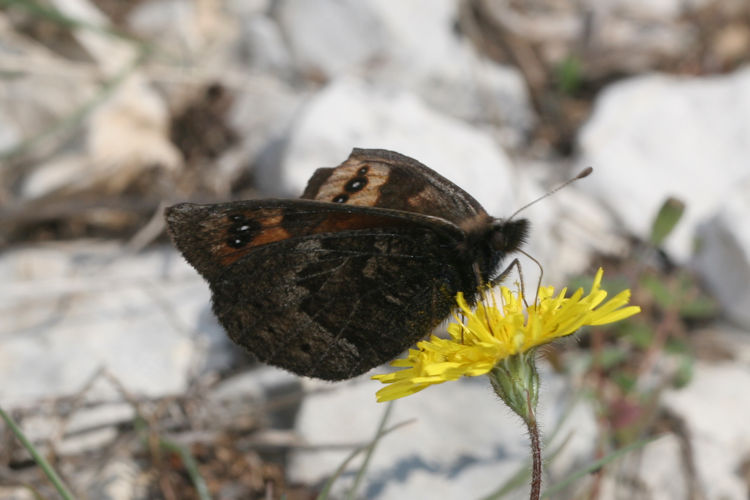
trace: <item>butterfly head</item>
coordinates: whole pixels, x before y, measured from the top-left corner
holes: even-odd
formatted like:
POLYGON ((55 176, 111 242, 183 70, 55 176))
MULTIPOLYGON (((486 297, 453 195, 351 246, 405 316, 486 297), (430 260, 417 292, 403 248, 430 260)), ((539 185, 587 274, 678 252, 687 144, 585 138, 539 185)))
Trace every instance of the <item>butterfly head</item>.
POLYGON ((489 237, 490 244, 493 250, 503 255, 517 250, 526 242, 530 227, 528 219, 495 219, 491 225, 491 231, 489 237))

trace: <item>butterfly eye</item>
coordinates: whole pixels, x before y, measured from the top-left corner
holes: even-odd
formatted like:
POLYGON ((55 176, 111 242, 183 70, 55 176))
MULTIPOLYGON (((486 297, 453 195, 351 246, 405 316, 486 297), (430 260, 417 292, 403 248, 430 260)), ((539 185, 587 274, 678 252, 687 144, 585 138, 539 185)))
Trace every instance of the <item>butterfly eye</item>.
POLYGON ((345 203, 348 199, 348 195, 344 194, 340 194, 335 197, 334 197, 332 201, 335 203, 345 203))
POLYGON ((495 228, 490 239, 493 249, 498 250, 504 250, 506 243, 506 239, 503 233, 500 228, 495 228))

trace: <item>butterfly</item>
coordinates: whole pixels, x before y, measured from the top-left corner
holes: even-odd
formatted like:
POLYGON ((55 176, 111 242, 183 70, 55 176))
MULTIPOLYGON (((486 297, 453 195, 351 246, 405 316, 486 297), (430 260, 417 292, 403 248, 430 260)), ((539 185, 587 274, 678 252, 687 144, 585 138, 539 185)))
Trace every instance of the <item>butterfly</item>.
POLYGON ((389 151, 376 149, 354 149, 346 161, 334 168, 319 168, 311 177, 301 199, 263 199, 204 205, 182 203, 166 208, 167 231, 186 260, 207 280, 212 293, 213 311, 231 339, 264 362, 301 375, 329 380, 342 380, 356 376, 394 358, 429 333, 452 313, 457 292, 463 292, 470 304, 476 302, 481 287, 498 279, 501 261, 523 244, 530 227, 527 219, 500 219, 491 217, 471 195, 413 158, 389 151))

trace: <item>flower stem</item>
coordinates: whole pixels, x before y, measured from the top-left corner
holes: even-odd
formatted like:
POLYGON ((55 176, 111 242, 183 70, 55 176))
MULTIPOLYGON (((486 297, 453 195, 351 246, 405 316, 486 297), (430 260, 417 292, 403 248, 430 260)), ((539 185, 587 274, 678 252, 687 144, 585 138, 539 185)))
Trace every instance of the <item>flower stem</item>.
POLYGON ((542 477, 542 468, 541 449, 538 425, 531 402, 529 402, 528 412, 530 417, 526 419, 527 426, 531 442, 532 460, 532 480, 531 485, 530 500, 538 500, 540 497, 542 477))

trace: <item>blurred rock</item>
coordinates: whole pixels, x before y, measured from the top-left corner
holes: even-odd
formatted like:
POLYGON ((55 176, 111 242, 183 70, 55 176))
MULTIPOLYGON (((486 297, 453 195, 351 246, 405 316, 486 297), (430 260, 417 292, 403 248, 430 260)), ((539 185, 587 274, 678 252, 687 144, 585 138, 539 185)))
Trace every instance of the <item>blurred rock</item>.
MULTIPOLYGON (((103 464, 97 463, 94 477, 89 477, 87 482, 83 484, 88 498, 95 498, 103 500, 132 500, 145 498, 145 489, 146 479, 145 474, 134 460, 123 457, 117 457, 103 464)), ((87 471, 91 474, 95 471, 87 471)))
MULTIPOLYGON (((117 378, 127 390, 139 395, 156 396, 183 392, 193 376, 226 366, 231 358, 227 350, 228 341, 209 310, 209 288, 173 249, 161 248, 135 255, 120 254, 110 245, 81 242, 76 244, 17 249, 3 253, 0 259, 0 279, 4 284, 0 292, 0 379, 14 382, 0 386, 0 398, 7 409, 39 399, 74 394, 100 368, 105 368, 117 378)), ((111 396, 116 393, 110 385, 100 396, 111 396)))
POLYGON ((118 193, 146 171, 155 169, 168 173, 175 173, 181 161, 179 152, 169 139, 169 117, 168 110, 163 99, 150 84, 141 76, 133 74, 124 82, 106 102, 101 105, 91 117, 87 139, 87 146, 91 161, 91 168, 83 182, 98 186, 106 192, 118 193))
POLYGON ((599 498, 607 499, 628 498, 647 498, 655 500, 681 500, 693 498, 706 498, 688 484, 689 476, 684 467, 684 456, 679 438, 673 434, 666 433, 640 448, 633 451, 606 467, 598 492, 599 498))
POLYGON ((38 497, 34 495, 31 489, 24 486, 0 486, 0 498, 3 498, 5 500, 33 500, 38 497))
POLYGON ((746 24, 734 23, 726 26, 719 32, 713 41, 712 48, 714 55, 722 67, 730 66, 740 61, 750 53, 750 27, 746 24))
POLYGON ((669 390, 663 396, 663 405, 683 420, 691 445, 691 457, 694 462, 697 474, 697 480, 706 498, 747 499, 748 485, 738 473, 750 454, 750 435, 747 431, 747 417, 750 413, 750 370, 746 364, 733 363, 710 364, 698 361, 695 366, 693 379, 687 387, 679 390, 669 390))
POLYGON ((635 78, 611 86, 598 98, 593 115, 579 134, 580 155, 579 166, 594 166, 597 173, 578 186, 601 200, 622 222, 622 229, 646 239, 650 233, 651 224, 661 205, 668 196, 676 197, 686 203, 685 215, 665 244, 666 250, 679 261, 685 262, 692 253, 696 225, 717 211, 733 186, 747 176, 747 159, 750 155, 750 129, 746 125, 745 117, 750 115, 750 68, 727 76, 686 79, 656 75, 635 78))
POLYGON ((274 16, 278 21, 280 28, 299 69, 303 74, 325 80, 371 60, 381 53, 386 39, 380 23, 369 7, 367 3, 355 0, 321 0, 314 2, 303 0, 281 0, 274 7, 274 16))
MULTIPOLYGON (((278 144, 284 142, 292 123, 307 95, 292 88, 280 79, 270 77, 261 76, 254 78, 248 78, 241 86, 236 89, 234 103, 227 117, 229 125, 236 131, 240 141, 237 153, 229 162, 222 158, 217 165, 218 175, 214 175, 213 184, 223 183, 228 186, 243 174, 248 172, 250 167, 262 161, 261 157, 269 150, 273 150, 278 144)), ((253 179, 253 188, 267 189, 268 193, 278 193, 284 191, 274 179, 278 179, 278 163, 272 163, 265 172, 268 176, 264 178, 260 173, 260 183, 253 179)))
MULTIPOLYGON (((96 89, 94 84, 88 80, 89 73, 83 68, 73 65, 67 60, 58 56, 35 41, 13 32, 5 19, 0 18, 0 70, 14 77, 4 79, 0 92, 0 152, 5 153, 15 147, 21 146, 21 142, 37 139, 44 133, 55 132, 54 137, 67 131, 49 128, 63 121, 74 113, 78 107, 94 96, 96 89)), ((40 141, 28 154, 42 156, 50 151, 49 144, 40 141)), ((4 178, 8 173, 5 168, 1 170, 4 178)))
POLYGON ((95 190, 99 193, 118 194, 149 171, 162 178, 175 173, 181 161, 179 152, 169 139, 168 120, 168 111, 163 100, 141 75, 133 74, 123 82, 107 100, 99 106, 89 119, 86 141, 86 151, 61 155, 37 166, 21 185, 21 193, 24 198, 30 199, 39 198, 56 192, 71 193, 95 190))
MULTIPOLYGON (((360 495, 368 499, 411 498, 478 498, 488 494, 503 484, 529 460, 528 436, 519 419, 498 400, 485 377, 468 377, 458 381, 431 387, 420 393, 395 402, 387 427, 411 420, 415 421, 384 436, 380 441, 370 463, 360 495)), ((291 458, 288 470, 290 480, 314 484, 322 482, 340 465, 353 448, 366 444, 374 436, 386 406, 375 402, 375 393, 382 385, 365 377, 337 384, 334 390, 310 394, 304 400, 297 422, 297 432, 312 449, 295 451, 291 458), (344 450, 314 450, 318 447, 343 446, 344 450)), ((556 430, 556 440, 546 449, 553 449, 567 437, 571 437, 562 453, 550 464, 553 478, 562 478, 579 461, 590 460, 597 431, 592 409, 582 404, 576 404, 559 429, 556 429, 573 398, 565 381, 544 370, 539 415, 543 431, 549 434, 556 430)), ((347 490, 361 462, 360 458, 354 461, 334 487, 337 492, 347 490)), ((511 498, 528 498, 526 485, 511 498)), ((333 387, 316 383, 314 387, 333 387)))
POLYGON ((139 49, 137 45, 120 37, 112 35, 106 32, 110 27, 110 21, 106 14, 100 10, 96 3, 88 0, 51 0, 52 7, 63 16, 89 28, 87 29, 72 29, 71 34, 79 43, 89 57, 95 61, 98 70, 108 77, 114 77, 125 70, 135 61, 139 49))
POLYGON ((226 430, 245 424, 248 428, 262 426, 277 429, 288 429, 292 427, 299 401, 302 397, 302 385, 300 377, 284 370, 266 365, 260 364, 255 368, 235 375, 223 380, 210 390, 206 398, 207 419, 215 428, 226 430), (256 420, 248 423, 248 417, 251 413, 256 420))
POLYGON ((390 3, 375 0, 367 2, 378 15, 387 34, 386 56, 369 71, 384 84, 411 92, 441 112, 475 124, 488 123, 497 126, 514 135, 517 142, 531 128, 534 118, 524 80, 516 68, 500 65, 479 55, 469 41, 458 34, 456 29, 459 2, 451 0, 419 0, 406 2, 390 3))
POLYGON ((79 153, 58 154, 53 156, 47 161, 36 165, 34 169, 24 180, 20 187, 19 195, 26 200, 40 198, 58 192, 77 191, 89 188, 89 179, 87 174, 92 168, 86 155, 79 153))
POLYGON ((279 76, 287 76, 291 74, 293 66, 292 59, 284 41, 282 34, 277 24, 267 16, 258 15, 247 18, 240 19, 241 25, 240 44, 239 48, 241 60, 249 67, 255 70, 266 72, 279 76))
POLYGON ((470 44, 455 32, 459 4, 452 0, 423 0, 391 4, 374 1, 362 2, 336 2, 328 0, 311 5, 304 1, 286 0, 274 11, 298 67, 304 73, 317 75, 326 80, 346 75, 363 75, 374 82, 414 93, 427 103, 448 114, 474 123, 490 123, 501 128, 517 142, 531 126, 533 119, 524 82, 518 71, 481 58, 470 44))
POLYGON ((272 0, 227 0, 224 4, 224 6, 232 17, 237 18, 244 18, 251 17, 257 14, 262 14, 267 13, 272 4, 272 0))
POLYGON ((672 434, 667 434, 648 444, 625 459, 631 465, 635 465, 632 476, 640 481, 652 499, 671 499, 678 500, 691 498, 690 493, 698 495, 700 494, 692 488, 689 472, 685 470, 685 463, 683 459, 683 450, 679 438, 672 434))
POLYGON ((719 212, 697 227, 698 241, 694 263, 697 270, 731 320, 750 330, 750 226, 747 222, 750 211, 750 175, 744 181, 736 184, 724 194, 719 212))
POLYGON ((88 128, 86 155, 62 155, 38 166, 25 181, 20 189, 24 198, 38 198, 59 191, 70 193, 95 190, 100 193, 119 193, 147 172, 163 177, 175 173, 181 161, 179 152, 169 139, 169 116, 165 103, 152 87, 141 77, 135 74, 130 76, 91 116, 88 128))
POLYGON ((226 21, 218 10, 218 4, 194 2, 186 2, 179 0, 152 0, 138 3, 128 16, 127 24, 134 33, 157 44, 164 53, 182 60, 190 60, 197 57, 205 56, 210 49, 211 42, 215 43, 217 37, 232 36, 236 29, 235 25, 226 21))
POLYGON ((599 0, 588 0, 584 2, 592 8, 605 8, 619 11, 626 14, 643 18, 653 18, 668 21, 683 15, 688 10, 697 10, 709 4, 713 0, 607 0, 603 1, 599 0))

